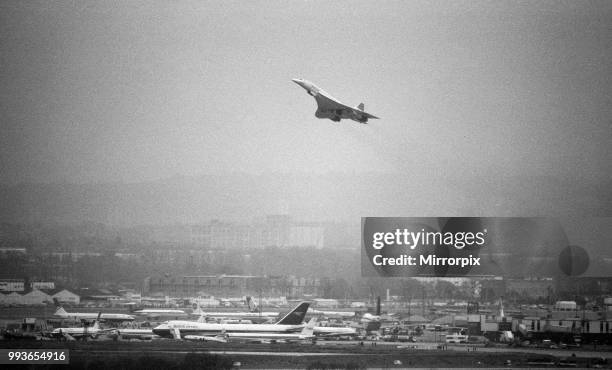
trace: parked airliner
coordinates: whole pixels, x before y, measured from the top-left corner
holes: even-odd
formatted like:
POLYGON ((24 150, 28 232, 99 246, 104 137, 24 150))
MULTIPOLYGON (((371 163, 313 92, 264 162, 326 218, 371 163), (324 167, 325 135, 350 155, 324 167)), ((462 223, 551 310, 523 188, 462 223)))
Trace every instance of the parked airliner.
MULTIPOLYGON (((64 319, 83 320, 93 320, 98 318, 98 312, 85 313, 73 312, 68 312, 62 307, 58 305, 56 312, 53 314, 64 319)), ((132 321, 135 319, 133 315, 114 313, 102 313, 99 318, 104 321, 132 321)))
POLYGON ((299 331, 303 328, 303 321, 309 306, 309 302, 302 302, 275 324, 226 324, 206 323, 190 321, 178 320, 169 321, 154 328, 153 333, 163 337, 179 339, 187 335, 194 336, 212 336, 226 333, 247 332, 270 333, 289 333, 299 331))
POLYGON ((97 317, 92 327, 85 326, 83 327, 72 327, 56 328, 51 332, 52 336, 58 337, 62 337, 68 340, 74 340, 79 338, 83 338, 90 337, 94 338, 100 333, 99 321, 102 313, 98 313, 97 317))

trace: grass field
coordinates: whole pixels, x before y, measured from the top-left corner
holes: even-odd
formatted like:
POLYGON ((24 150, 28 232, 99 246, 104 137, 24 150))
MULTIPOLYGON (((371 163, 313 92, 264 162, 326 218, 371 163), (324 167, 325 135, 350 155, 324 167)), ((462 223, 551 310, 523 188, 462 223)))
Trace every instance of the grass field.
MULTIPOLYGON (((255 344, 201 343, 167 341, 137 342, 89 341, 91 342, 0 342, 0 348, 30 348, 34 349, 65 348, 70 349, 70 365, 61 367, 75 369, 170 369, 235 368, 264 369, 287 368, 330 369, 388 368, 417 367, 485 368, 500 367, 537 367, 561 365, 581 367, 591 367, 598 364, 598 360, 593 358, 574 357, 568 360, 548 355, 505 352, 501 353, 488 353, 406 349, 344 346, 325 347, 308 345, 290 344, 275 345, 255 344)), ((603 364, 603 367, 612 368, 611 364, 603 364)), ((42 368, 56 368, 52 366, 42 365, 42 368)))

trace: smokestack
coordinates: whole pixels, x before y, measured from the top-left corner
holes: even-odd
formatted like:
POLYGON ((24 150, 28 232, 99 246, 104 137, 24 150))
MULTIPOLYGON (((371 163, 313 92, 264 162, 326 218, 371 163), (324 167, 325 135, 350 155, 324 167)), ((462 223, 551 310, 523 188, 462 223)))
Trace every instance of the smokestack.
POLYGON ((377 296, 376 311, 376 315, 379 316, 380 316, 381 312, 381 297, 379 296, 377 296))
POLYGON ((386 292, 386 301, 389 302, 390 300, 390 289, 387 289, 386 292))

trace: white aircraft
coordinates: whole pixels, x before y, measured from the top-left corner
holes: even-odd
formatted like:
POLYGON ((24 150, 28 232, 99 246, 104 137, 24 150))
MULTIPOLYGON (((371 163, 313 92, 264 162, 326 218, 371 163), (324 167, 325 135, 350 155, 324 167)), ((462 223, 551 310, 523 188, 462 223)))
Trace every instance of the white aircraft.
POLYGON ((364 313, 361 318, 360 322, 363 323, 376 322, 380 322, 381 320, 381 316, 379 315, 373 315, 369 313, 364 313))
POLYGON ((197 315, 201 318, 197 321, 204 322, 206 318, 227 319, 235 319, 233 320, 247 319, 253 321, 264 322, 276 319, 279 315, 279 312, 261 312, 256 310, 259 309, 255 306, 254 312, 251 308, 251 301, 250 297, 247 297, 247 304, 252 312, 210 312, 202 310, 198 301, 197 308, 192 313, 192 315, 197 315))
MULTIPOLYGON (((60 317, 64 319, 83 320, 93 320, 98 318, 98 313, 93 312, 91 313, 84 313, 74 312, 70 313, 66 311, 63 307, 57 305, 57 309, 54 315, 60 317)), ((114 313, 101 313, 100 319, 104 321, 132 321, 135 319, 133 315, 114 313)))
POLYGON ((357 312, 351 311, 331 311, 317 310, 311 307, 308 312, 310 314, 316 315, 320 315, 329 318, 351 318, 355 317, 356 313, 357 312))
POLYGON ((180 317, 186 317, 189 315, 185 311, 176 309, 143 309, 135 311, 131 313, 138 315, 146 317, 150 319, 156 319, 165 318, 176 319, 180 317))
POLYGON ((179 320, 169 321, 154 328, 152 332, 162 337, 179 339, 188 335, 203 336, 214 336, 220 334, 240 332, 283 333, 288 333, 298 331, 303 328, 302 322, 308 309, 309 302, 302 302, 275 324, 227 324, 207 323, 179 320))
POLYGON ((293 79, 291 80, 306 90, 308 94, 314 97, 317 103, 318 107, 315 113, 316 118, 328 118, 335 122, 338 122, 342 119, 350 119, 360 123, 367 123, 369 119, 377 119, 379 118, 364 111, 364 104, 362 103, 355 107, 350 107, 345 105, 311 82, 303 79, 293 79))
POLYGON ((315 336, 322 337, 326 337, 349 336, 353 336, 357 335, 357 329, 350 327, 344 327, 322 326, 316 326, 313 331, 315 336))
POLYGON ((87 337, 96 338, 100 331, 99 322, 101 313, 99 313, 92 327, 73 327, 57 328, 52 331, 50 335, 57 337, 62 337, 68 340, 72 341, 78 338, 85 338, 87 337))
POLYGON ((224 333, 228 341, 243 341, 256 342, 297 341, 310 340, 315 339, 314 330, 317 319, 315 318, 311 318, 307 325, 298 333, 268 333, 246 332, 240 332, 224 333))
MULTIPOLYGON (((243 319, 237 319, 219 318, 215 318, 212 322, 214 322, 224 324, 254 324, 253 320, 243 319)), ((211 320, 207 319, 206 316, 203 315, 196 321, 202 323, 207 323, 211 322, 211 320)), ((256 320, 257 322, 255 323, 263 323, 261 322, 256 320)))

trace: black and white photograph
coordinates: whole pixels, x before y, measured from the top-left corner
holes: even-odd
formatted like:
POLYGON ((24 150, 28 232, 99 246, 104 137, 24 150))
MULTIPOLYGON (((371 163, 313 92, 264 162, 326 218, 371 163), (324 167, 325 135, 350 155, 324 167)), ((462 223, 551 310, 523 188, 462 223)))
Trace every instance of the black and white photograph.
POLYGON ((28 369, 323 369, 612 367, 612 2, 607 0, 122 0, 0 0, 0 365, 28 369))

